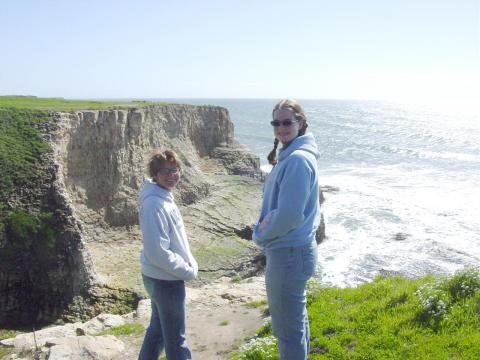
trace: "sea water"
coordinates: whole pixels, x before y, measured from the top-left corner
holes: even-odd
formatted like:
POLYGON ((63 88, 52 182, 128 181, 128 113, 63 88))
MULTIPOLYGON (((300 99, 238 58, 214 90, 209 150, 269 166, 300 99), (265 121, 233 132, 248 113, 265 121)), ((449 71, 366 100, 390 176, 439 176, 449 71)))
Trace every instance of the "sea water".
MULTIPOLYGON (((319 165, 320 181, 326 200, 322 206, 326 224, 326 239, 318 247, 319 260, 317 276, 326 285, 343 287, 358 285, 382 274, 398 274, 410 277, 417 277, 427 274, 450 274, 467 266, 480 266, 480 114, 459 112, 446 113, 434 108, 429 109, 385 102, 335 100, 300 100, 306 111, 310 131, 314 134, 320 153, 319 165)), ((174 99, 181 103, 220 105, 227 108, 234 123, 236 139, 262 158, 262 168, 269 169, 265 157, 273 146, 272 128, 269 123, 275 100, 174 99)))

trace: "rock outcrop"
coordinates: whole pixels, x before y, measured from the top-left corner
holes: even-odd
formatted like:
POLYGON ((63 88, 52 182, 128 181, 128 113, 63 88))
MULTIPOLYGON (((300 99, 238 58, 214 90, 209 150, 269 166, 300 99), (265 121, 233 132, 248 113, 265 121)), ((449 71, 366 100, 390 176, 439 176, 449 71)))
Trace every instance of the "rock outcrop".
POLYGON ((44 139, 50 143, 52 149, 42 161, 43 176, 28 188, 19 190, 12 198, 17 207, 31 214, 50 213, 48 220, 53 232, 51 243, 22 244, 23 253, 19 253, 11 232, 7 230, 0 235, 0 248, 4 255, 0 267, 0 325, 26 325, 47 323, 62 318, 72 320, 76 317, 90 317, 130 301, 134 307, 139 299, 133 290, 139 287, 138 253, 142 244, 137 225, 137 195, 145 176, 145 165, 155 148, 172 148, 178 153, 184 165, 183 179, 175 193, 177 200, 183 207, 184 216, 205 219, 196 223, 191 239, 196 256, 206 258, 212 254, 221 254, 219 266, 206 266, 206 274, 217 270, 236 271, 254 250, 248 244, 235 234, 235 230, 253 221, 257 210, 255 206, 229 222, 230 210, 241 211, 244 202, 254 199, 258 203, 260 170, 259 161, 234 141, 233 125, 225 108, 206 106, 169 105, 148 107, 140 109, 122 109, 68 113, 52 113, 50 122, 41 126, 44 139), (215 199, 226 202, 221 212, 217 212, 215 199), (238 195, 238 191, 245 192, 245 199, 238 195))
POLYGON ((172 105, 133 110, 85 111, 72 114, 56 114, 58 129, 54 142, 58 148, 57 156, 65 182, 65 186, 75 207, 82 210, 84 222, 101 221, 112 226, 137 224, 137 192, 142 185, 145 173, 145 166, 154 148, 172 148, 176 150, 184 164, 183 180, 180 184, 178 193, 183 204, 190 204, 208 194, 209 186, 199 167, 200 159, 210 155, 220 145, 233 146, 233 124, 230 120, 226 109, 218 107, 200 107, 172 105), (91 214, 90 219, 83 211, 91 214))

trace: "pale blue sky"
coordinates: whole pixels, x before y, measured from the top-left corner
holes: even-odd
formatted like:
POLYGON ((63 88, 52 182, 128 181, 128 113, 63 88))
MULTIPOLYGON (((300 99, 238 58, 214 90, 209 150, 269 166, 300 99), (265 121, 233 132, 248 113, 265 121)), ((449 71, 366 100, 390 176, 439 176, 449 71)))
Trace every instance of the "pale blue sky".
POLYGON ((29 94, 48 97, 59 96, 70 98, 168 98, 179 97, 212 98, 279 98, 284 97, 311 98, 388 99, 392 100, 419 99, 442 101, 454 98, 471 100, 478 95, 480 51, 480 0, 293 0, 289 1, 207 0, 133 1, 3 0, 0 9, 0 94, 29 94))

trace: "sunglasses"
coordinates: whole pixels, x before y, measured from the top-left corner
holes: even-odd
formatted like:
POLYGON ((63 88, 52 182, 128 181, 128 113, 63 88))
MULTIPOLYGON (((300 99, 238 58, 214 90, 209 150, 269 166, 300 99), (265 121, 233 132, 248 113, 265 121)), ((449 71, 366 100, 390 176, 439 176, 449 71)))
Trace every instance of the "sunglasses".
POLYGON ((176 174, 180 172, 180 169, 178 168, 162 168, 158 170, 158 174, 159 173, 162 175, 171 175, 176 174))
POLYGON ((287 120, 281 120, 283 121, 278 120, 274 120, 269 123, 274 127, 278 127, 281 125, 285 127, 289 127, 294 123, 299 121, 297 120, 285 119, 287 120))

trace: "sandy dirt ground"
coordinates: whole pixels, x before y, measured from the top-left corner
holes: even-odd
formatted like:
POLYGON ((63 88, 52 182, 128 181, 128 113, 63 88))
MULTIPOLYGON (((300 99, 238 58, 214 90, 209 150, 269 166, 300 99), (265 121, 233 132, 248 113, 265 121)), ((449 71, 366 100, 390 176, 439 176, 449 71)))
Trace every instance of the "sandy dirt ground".
MULTIPOLYGON (((266 297, 263 276, 245 279, 238 283, 232 282, 231 278, 223 278, 199 288, 187 288, 187 341, 192 352, 193 359, 204 360, 221 360, 230 358, 230 354, 244 342, 255 335, 262 326, 265 320, 263 314, 266 307, 265 303, 266 297), (253 303, 262 305, 253 307, 253 303)), ((122 338, 126 345, 125 359, 136 359, 143 339, 138 337, 122 338)), ((150 307, 149 300, 145 300, 139 305, 137 321, 147 326, 150 316, 150 307)))

